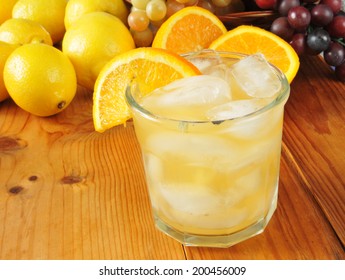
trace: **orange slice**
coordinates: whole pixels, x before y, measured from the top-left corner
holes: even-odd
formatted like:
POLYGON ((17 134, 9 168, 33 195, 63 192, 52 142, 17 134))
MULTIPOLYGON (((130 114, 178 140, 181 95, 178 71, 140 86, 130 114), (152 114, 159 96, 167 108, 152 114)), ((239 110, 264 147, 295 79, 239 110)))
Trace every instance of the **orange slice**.
POLYGON ((268 61, 280 69, 286 76, 290 84, 298 72, 300 63, 299 61, 299 57, 290 44, 271 32, 265 30, 261 28, 253 26, 242 25, 229 31, 215 40, 210 44, 210 48, 216 50, 238 52, 248 54, 262 53, 268 61))
POLYGON ((95 83, 93 99, 93 118, 95 130, 101 132, 120 124, 124 124, 127 120, 131 118, 131 113, 125 99, 125 92, 128 85, 133 81, 137 84, 141 91, 141 94, 147 94, 156 88, 161 87, 177 79, 201 74, 199 70, 192 64, 183 58, 176 54, 167 50, 152 48, 136 48, 116 56, 103 67, 95 83))
POLYGON ((180 54, 183 53, 195 51, 199 51, 208 47, 210 43, 223 34, 227 32, 227 30, 223 23, 219 20, 217 16, 205 9, 195 6, 187 7, 180 10, 167 19, 160 27, 157 32, 153 41, 152 46, 153 47, 168 49, 180 54))

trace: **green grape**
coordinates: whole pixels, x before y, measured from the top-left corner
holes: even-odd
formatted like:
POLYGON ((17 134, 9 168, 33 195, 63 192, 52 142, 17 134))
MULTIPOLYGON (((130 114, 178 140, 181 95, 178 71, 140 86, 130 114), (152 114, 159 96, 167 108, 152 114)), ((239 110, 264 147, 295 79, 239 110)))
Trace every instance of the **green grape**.
POLYGON ((139 31, 131 30, 131 33, 136 46, 137 47, 148 47, 151 45, 154 36, 152 30, 149 28, 146 29, 142 31, 139 31))
POLYGON ((190 1, 188 0, 175 0, 178 2, 182 4, 188 3, 190 1))
POLYGON ((153 21, 158 21, 162 19, 166 16, 167 8, 165 1, 161 0, 152 0, 147 4, 146 8, 146 12, 149 19, 153 21))
POLYGON ((196 4, 200 1, 198 0, 189 0, 185 3, 183 4, 187 7, 188 6, 193 6, 198 5, 196 4))
POLYGON ((131 11, 127 19, 129 27, 133 30, 138 31, 143 31, 148 28, 150 21, 145 11, 143 10, 133 10, 135 11, 131 11))
POLYGON ((217 16, 233 12, 242 11, 244 10, 243 0, 130 0, 131 8, 127 20, 134 40, 137 47, 145 47, 151 45, 157 31, 164 22, 172 15, 184 8, 190 6, 198 6, 208 10, 217 16))
POLYGON ((230 5, 228 4, 230 4, 232 0, 212 0, 212 2, 215 6, 220 7, 225 7, 230 5))
POLYGON ((133 7, 143 10, 145 10, 147 5, 150 0, 131 0, 131 3, 133 7))
POLYGON ((203 0, 199 0, 198 4, 197 4, 198 6, 208 10, 213 13, 215 13, 215 8, 212 2, 211 1, 203 0))
POLYGON ((158 28, 165 22, 165 18, 162 19, 157 21, 151 21, 151 26, 150 24, 151 27, 154 26, 158 28))
POLYGON ((181 3, 176 0, 167 0, 166 2, 167 10, 167 14, 166 12, 167 17, 169 17, 178 11, 185 7, 185 5, 181 3))

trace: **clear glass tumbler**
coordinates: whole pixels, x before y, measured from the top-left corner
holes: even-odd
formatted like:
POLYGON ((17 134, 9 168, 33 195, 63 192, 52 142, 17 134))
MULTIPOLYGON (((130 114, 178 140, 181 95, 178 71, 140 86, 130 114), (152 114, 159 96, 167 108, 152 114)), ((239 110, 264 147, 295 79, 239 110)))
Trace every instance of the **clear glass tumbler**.
MULTIPOLYGON (((257 111, 244 116, 218 121, 173 119, 155 115, 141 105, 140 94, 129 89, 126 94, 127 101, 132 111, 135 130, 142 152, 147 184, 156 226, 163 232, 187 246, 229 247, 262 232, 274 213, 277 205, 284 106, 289 96, 290 90, 289 84, 280 70, 272 66, 281 84, 280 90, 269 103, 257 111)), ((183 55, 190 60, 214 60, 219 55, 230 65, 244 57, 242 54, 226 52, 219 53, 211 52, 202 52, 183 55)))

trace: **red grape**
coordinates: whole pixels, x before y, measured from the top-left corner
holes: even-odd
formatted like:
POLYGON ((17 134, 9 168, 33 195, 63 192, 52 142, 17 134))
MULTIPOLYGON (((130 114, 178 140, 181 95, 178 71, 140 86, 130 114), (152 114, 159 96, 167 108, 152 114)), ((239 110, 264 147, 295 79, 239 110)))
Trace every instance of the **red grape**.
POLYGON ((270 31, 275 34, 287 41, 289 41, 291 40, 294 33, 294 29, 289 25, 287 17, 279 17, 273 21, 270 28, 270 31))
POLYGON ((325 30, 321 28, 317 28, 308 33, 307 38, 307 44, 310 49, 316 51, 314 52, 320 53, 323 51, 327 49, 330 43, 331 39, 328 32, 325 30))
POLYGON ((274 8, 276 4, 276 0, 255 0, 256 5, 260 8, 263 9, 272 9, 274 8))
POLYGON ((343 46, 337 42, 331 42, 329 46, 324 52, 324 58, 327 64, 328 64, 332 66, 338 66, 344 62, 345 56, 345 50, 343 46))
MULTIPOLYGON (((278 11, 279 15, 271 24, 270 31, 290 43, 290 44, 299 56, 306 55, 316 55, 323 53, 324 61, 335 70, 335 74, 339 80, 345 82, 345 11, 341 10, 343 0, 276 0, 277 3, 274 9, 278 11)), ((255 0, 255 2, 267 1, 269 0, 255 0)))
POLYGON ((287 16, 289 11, 292 7, 300 6, 300 1, 298 0, 278 0, 277 7, 277 9, 280 15, 285 16, 287 16))
POLYGON ((292 28, 296 29, 298 31, 302 31, 306 30, 311 20, 311 15, 308 9, 303 6, 297 6, 292 8, 291 8, 288 13, 288 21, 292 28))
POLYGON ((299 56, 300 56, 306 53, 307 46, 306 45, 306 37, 304 33, 298 33, 294 34, 290 42, 290 44, 294 49, 299 56))
POLYGON ((333 18, 333 20, 327 25, 326 29, 329 33, 331 37, 344 38, 345 40, 345 16, 339 15, 338 15, 333 18))
POLYGON ((327 5, 323 4, 321 4, 314 6, 311 10, 311 21, 314 25, 321 26, 325 26, 330 23, 333 19, 333 12, 331 8, 327 5))
POLYGON ((345 82, 345 62, 343 62, 343 63, 335 68, 335 72, 336 76, 340 81, 345 82))
POLYGON ((334 14, 337 14, 341 9, 341 0, 321 0, 320 3, 321 4, 325 4, 329 6, 332 10, 334 14))

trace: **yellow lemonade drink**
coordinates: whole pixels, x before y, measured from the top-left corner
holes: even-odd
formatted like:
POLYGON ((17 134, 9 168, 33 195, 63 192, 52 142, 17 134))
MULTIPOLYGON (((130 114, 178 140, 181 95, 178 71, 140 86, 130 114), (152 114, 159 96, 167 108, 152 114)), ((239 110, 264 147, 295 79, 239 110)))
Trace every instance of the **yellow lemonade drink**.
POLYGON ((167 86, 156 90, 147 96, 140 98, 140 93, 133 89, 127 92, 127 100, 133 112, 133 118, 136 134, 141 146, 150 198, 156 225, 161 230, 184 244, 196 246, 228 247, 263 231, 275 210, 277 202, 284 105, 289 97, 289 85, 284 75, 277 69, 267 63, 262 55, 247 56, 231 53, 216 53, 212 51, 206 51, 196 54, 189 54, 184 56, 200 69, 203 75, 178 80, 167 86))

